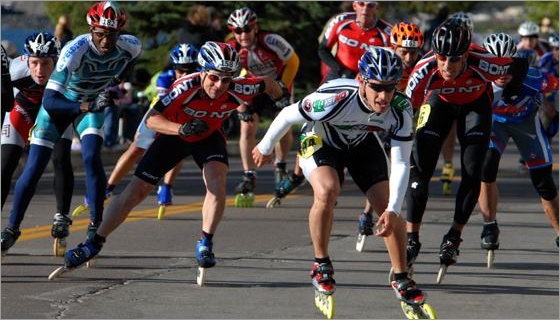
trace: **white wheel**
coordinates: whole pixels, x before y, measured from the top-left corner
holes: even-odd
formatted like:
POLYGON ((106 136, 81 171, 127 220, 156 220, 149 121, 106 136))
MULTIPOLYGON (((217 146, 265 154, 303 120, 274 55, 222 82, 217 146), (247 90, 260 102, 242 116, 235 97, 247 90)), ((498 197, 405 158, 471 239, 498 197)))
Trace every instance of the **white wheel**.
POLYGON ((359 234, 358 237, 356 245, 356 249, 358 252, 362 252, 364 248, 366 239, 368 237, 365 235, 359 234))
POLYGON ((65 270, 64 266, 56 269, 48 276, 48 280, 52 280, 56 279, 59 275, 65 272, 65 270))
POLYGON ((268 201, 266 205, 266 207, 267 209, 274 208, 280 205, 281 203, 281 202, 280 198, 274 197, 268 201))
POLYGON ((488 250, 487 257, 487 268, 492 269, 494 265, 494 250, 488 250))
POLYGON ((200 287, 204 286, 205 282, 206 272, 206 268, 198 267, 197 274, 197 283, 200 287))
POLYGON ((437 282, 439 285, 442 281, 445 275, 447 268, 447 266, 443 264, 442 264, 439 269, 437 277, 437 282))

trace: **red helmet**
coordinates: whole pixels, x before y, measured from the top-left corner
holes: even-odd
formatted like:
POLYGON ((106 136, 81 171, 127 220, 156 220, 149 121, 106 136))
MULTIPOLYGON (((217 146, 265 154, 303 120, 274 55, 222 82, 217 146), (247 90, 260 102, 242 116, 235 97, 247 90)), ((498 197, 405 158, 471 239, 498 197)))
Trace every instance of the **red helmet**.
POLYGON ((123 9, 121 9, 117 3, 112 1, 104 1, 95 3, 89 10, 86 17, 87 22, 90 26, 94 27, 98 27, 108 29, 120 30, 125 25, 126 21, 126 15, 123 9))

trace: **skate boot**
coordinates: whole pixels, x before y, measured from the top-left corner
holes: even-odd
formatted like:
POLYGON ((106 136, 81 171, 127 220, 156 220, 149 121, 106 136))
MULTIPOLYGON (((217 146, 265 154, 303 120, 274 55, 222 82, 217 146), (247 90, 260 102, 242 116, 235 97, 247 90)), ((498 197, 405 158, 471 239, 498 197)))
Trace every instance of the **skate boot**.
POLYGON ((437 281, 438 285, 442 281, 447 269, 447 267, 457 262, 457 257, 459 254, 459 246, 463 239, 455 236, 449 236, 447 233, 443 238, 440 248, 440 252, 439 256, 440 260, 440 268, 438 274, 437 281))
POLYGON ((268 202, 266 206, 268 208, 272 208, 277 206, 281 204, 281 200, 289 194, 294 191, 305 182, 305 176, 299 176, 292 174, 289 178, 285 178, 275 185, 275 196, 270 200, 268 202))
MULTIPOLYGON (((86 235, 87 239, 91 241, 94 237, 98 228, 99 223, 90 222, 90 223, 88 226, 87 232, 86 235)), ((95 267, 97 260, 96 258, 93 258, 88 261, 87 261, 86 265, 88 268, 92 268, 95 267)))
POLYGON ((2 258, 4 258, 10 248, 14 245, 21 234, 20 230, 15 230, 11 228, 7 227, 1 233, 1 254, 2 258))
POLYGON ((234 207, 252 207, 254 203, 254 199, 255 197, 253 192, 255 188, 256 184, 256 177, 254 171, 249 171, 244 173, 242 182, 237 186, 235 191, 236 195, 234 201, 234 207))
POLYGON ((66 249, 66 238, 69 234, 69 227, 72 223, 72 220, 66 216, 60 213, 56 213, 53 218, 53 223, 51 231, 51 235, 52 235, 54 239, 53 246, 53 252, 54 256, 59 257, 64 257, 66 249))
POLYGON ((212 241, 205 237, 197 241, 196 248, 196 258, 198 263, 200 267, 205 268, 209 268, 214 267, 216 263, 215 260, 214 254, 212 251, 213 244, 212 241))
POLYGON ((333 295, 336 289, 336 283, 333 277, 334 271, 333 267, 331 263, 320 263, 315 262, 311 271, 310 274, 315 293, 315 306, 329 319, 334 318, 335 308, 334 299, 333 295))
POLYGON ((285 162, 277 162, 274 174, 274 179, 275 185, 279 184, 282 180, 287 179, 288 179, 288 175, 285 162))
POLYGON ((405 315, 409 319, 437 319, 437 315, 434 310, 429 304, 425 303, 426 296, 421 290, 416 287, 415 281, 409 278, 391 281, 391 286, 395 293, 397 298, 401 301, 401 307, 405 315))
POLYGON ((373 235, 373 217, 371 213, 362 212, 359 217, 359 223, 358 237, 356 245, 356 249, 358 252, 362 252, 365 244, 366 237, 372 235, 373 235))
POLYGON ((77 247, 66 252, 65 257, 65 269, 71 269, 76 268, 80 266, 94 258, 101 250, 102 246, 96 246, 91 239, 88 238, 84 243, 80 243, 77 247))
POLYGON ((441 173, 440 180, 443 184, 443 194, 446 195, 450 195, 452 194, 451 185, 454 175, 454 167, 452 163, 445 163, 442 169, 441 173))
POLYGON ((173 194, 171 185, 165 185, 165 184, 158 187, 158 192, 157 190, 158 198, 158 202, 159 206, 157 219, 160 220, 164 218, 165 212, 167 206, 172 205, 172 198, 173 194))
POLYGON ((480 245, 482 249, 489 250, 495 250, 499 248, 499 234, 500 232, 496 221, 493 223, 484 225, 481 235, 481 243, 480 245))
POLYGON ((420 242, 415 241, 410 238, 408 239, 407 250, 407 265, 409 276, 410 277, 412 277, 413 273, 413 266, 419 254, 421 247, 422 246, 420 242))

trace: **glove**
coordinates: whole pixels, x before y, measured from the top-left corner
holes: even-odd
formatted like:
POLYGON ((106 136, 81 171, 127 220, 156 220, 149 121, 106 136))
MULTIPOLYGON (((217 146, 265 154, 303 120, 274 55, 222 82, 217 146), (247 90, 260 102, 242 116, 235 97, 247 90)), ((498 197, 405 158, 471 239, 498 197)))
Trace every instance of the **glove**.
POLYGON ((291 95, 286 86, 282 81, 279 80, 275 82, 279 85, 282 90, 282 95, 279 99, 275 100, 275 107, 280 110, 292 103, 290 101, 291 95))
POLYGON ((253 114, 252 110, 248 110, 244 112, 238 112, 237 114, 238 118, 240 121, 249 122, 253 122, 253 114))
POLYGON ((179 135, 184 137, 188 137, 188 136, 200 134, 208 130, 208 124, 205 122, 199 119, 193 119, 188 121, 181 126, 178 131, 179 135))
POLYGON ((88 108, 88 112, 97 113, 103 112, 103 111, 106 107, 110 105, 111 102, 110 93, 109 91, 105 90, 97 96, 97 98, 90 104, 88 108))

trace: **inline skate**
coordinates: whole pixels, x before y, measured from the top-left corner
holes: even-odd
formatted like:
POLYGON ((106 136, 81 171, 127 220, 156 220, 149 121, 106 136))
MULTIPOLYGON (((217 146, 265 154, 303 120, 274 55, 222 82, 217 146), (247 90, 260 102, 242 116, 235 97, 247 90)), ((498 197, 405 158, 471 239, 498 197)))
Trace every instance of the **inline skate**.
POLYGON ((236 195, 234 201, 234 207, 252 207, 254 204, 255 196, 253 192, 256 186, 256 175, 254 171, 246 171, 243 176, 243 179, 239 185, 235 188, 236 195))
POLYGON ((1 253, 2 261, 10 248, 14 245, 21 234, 20 230, 15 230, 9 227, 6 227, 1 233, 1 253))
POLYGON ((448 267, 449 266, 457 262, 457 257, 459 254, 459 246, 462 241, 462 239, 457 236, 451 236, 447 233, 443 238, 442 243, 440 247, 440 252, 439 256, 440 260, 440 266, 437 277, 437 283, 440 284, 444 277, 448 267))
POLYGON ((171 185, 167 185, 165 184, 158 187, 157 196, 158 194, 158 202, 159 206, 157 219, 161 221, 164 217, 166 209, 166 207, 172 205, 172 198, 173 194, 171 185))
POLYGON ((494 250, 499 249, 499 240, 498 240, 500 232, 498 226, 497 221, 491 222, 493 223, 484 224, 483 229, 481 235, 481 243, 480 245, 482 249, 487 250, 487 267, 492 269, 494 262, 494 250))
POLYGON ((391 281, 391 286, 395 293, 397 298, 401 301, 401 307, 405 315, 409 319, 437 319, 437 315, 435 311, 430 305, 425 302, 427 296, 420 289, 416 288, 416 282, 409 278, 402 279, 391 281))
POLYGON ((451 195, 452 193, 451 183, 452 183, 454 176, 454 167, 452 163, 445 163, 442 169, 441 174, 440 180, 443 184, 443 194, 446 195, 451 195))
MULTIPOLYGON (((83 213, 87 211, 89 211, 90 203, 86 195, 84 198, 84 203, 80 205, 77 206, 72 212, 72 217, 77 217, 83 213)), ((108 191, 106 191, 103 206, 106 208, 110 202, 111 196, 112 196, 112 192, 108 191)))
POLYGON ((334 271, 332 263, 320 263, 315 262, 309 276, 312 278, 312 283, 315 293, 315 306, 329 319, 333 319, 335 312, 335 304, 333 295, 336 289, 336 283, 333 277, 334 271))
POLYGON ((196 258, 199 265, 197 272, 197 284, 204 287, 206 275, 206 269, 214 267, 216 263, 214 255, 212 251, 213 244, 211 240, 206 237, 204 237, 197 242, 196 247, 196 258))
POLYGON ((374 224, 373 221, 373 217, 371 213, 362 212, 359 217, 359 228, 357 241, 356 245, 356 249, 359 253, 363 251, 367 235, 368 236, 373 235, 373 228, 374 224))
POLYGON ((66 273, 73 271, 80 267, 89 262, 101 251, 102 245, 98 245, 94 244, 92 239, 88 238, 84 243, 80 243, 77 247, 66 252, 65 257, 65 265, 56 269, 49 275, 48 279, 53 280, 61 276, 66 273))
POLYGON ((69 234, 69 227, 72 223, 72 220, 67 216, 60 213, 56 213, 53 218, 53 223, 51 231, 51 234, 54 239, 53 246, 53 252, 54 256, 59 257, 64 257, 67 245, 66 240, 69 234))
POLYGON ((273 208, 278 206, 281 204, 281 200, 294 191, 305 182, 305 176, 299 176, 292 174, 291 176, 283 179, 275 185, 275 196, 267 202, 266 208, 273 208))

